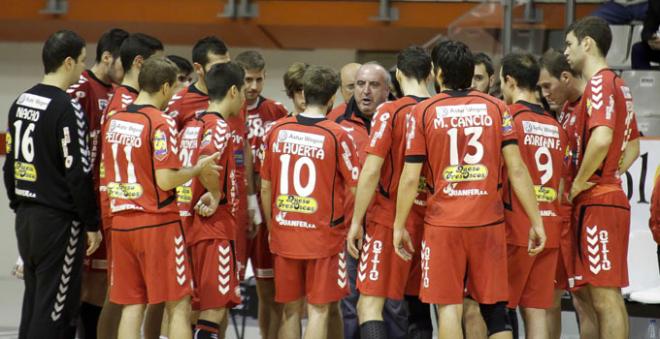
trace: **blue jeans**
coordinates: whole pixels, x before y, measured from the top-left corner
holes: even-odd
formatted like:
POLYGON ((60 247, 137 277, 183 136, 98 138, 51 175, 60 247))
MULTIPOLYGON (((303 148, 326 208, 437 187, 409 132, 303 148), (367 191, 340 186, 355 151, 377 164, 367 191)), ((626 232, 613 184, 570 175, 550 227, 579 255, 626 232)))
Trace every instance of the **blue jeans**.
POLYGON ((651 48, 646 42, 638 42, 632 46, 631 57, 631 67, 634 69, 651 69, 651 61, 660 63, 660 50, 655 50, 651 48))
POLYGON ((594 11, 591 15, 603 18, 605 20, 612 25, 622 25, 629 24, 633 21, 644 21, 648 6, 648 2, 641 3, 633 5, 625 6, 612 1, 609 1, 604 3, 594 11))

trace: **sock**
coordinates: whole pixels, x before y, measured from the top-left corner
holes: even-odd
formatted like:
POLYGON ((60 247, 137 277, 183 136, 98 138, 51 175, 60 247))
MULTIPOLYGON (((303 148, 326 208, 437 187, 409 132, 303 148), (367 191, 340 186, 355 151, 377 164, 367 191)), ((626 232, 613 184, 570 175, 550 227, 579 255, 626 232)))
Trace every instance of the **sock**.
POLYGON ((84 339, 97 339, 97 328, 98 322, 102 307, 97 306, 89 303, 83 302, 80 308, 80 317, 83 328, 84 334, 84 339))
POLYGON ((368 321, 360 325, 360 339, 376 339, 387 338, 386 328, 384 321, 368 321))
POLYGON ((218 337, 219 325, 210 321, 202 320, 200 318, 197 322, 194 333, 193 339, 217 339, 218 337))
POLYGON ((518 318, 516 309, 508 309, 508 313, 510 322, 512 327, 512 332, 513 338, 519 338, 518 318))

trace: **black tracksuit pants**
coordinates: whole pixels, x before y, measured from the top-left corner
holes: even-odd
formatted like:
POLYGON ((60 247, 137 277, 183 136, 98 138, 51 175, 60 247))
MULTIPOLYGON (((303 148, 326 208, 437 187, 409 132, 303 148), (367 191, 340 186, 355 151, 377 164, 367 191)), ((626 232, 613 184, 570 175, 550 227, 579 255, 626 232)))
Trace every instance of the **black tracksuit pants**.
POLYGON ((85 234, 81 224, 72 220, 72 215, 39 204, 21 203, 17 210, 15 225, 19 252, 24 261, 24 278, 25 288, 19 333, 19 339, 45 338, 66 339, 75 338, 75 323, 77 319, 80 302, 82 269, 85 244, 85 234))

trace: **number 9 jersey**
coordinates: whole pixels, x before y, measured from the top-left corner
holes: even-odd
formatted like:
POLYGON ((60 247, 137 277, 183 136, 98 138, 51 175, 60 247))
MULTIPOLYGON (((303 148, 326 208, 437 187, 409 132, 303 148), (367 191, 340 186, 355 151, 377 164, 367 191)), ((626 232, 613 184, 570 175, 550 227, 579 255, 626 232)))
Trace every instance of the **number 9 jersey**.
POLYGON ((344 200, 347 194, 351 194, 348 189, 357 185, 359 171, 355 145, 348 133, 339 125, 324 118, 315 118, 298 115, 280 120, 272 127, 265 140, 264 157, 261 173, 262 178, 271 182, 272 191, 271 200, 272 213, 270 241, 271 251, 280 256, 297 259, 315 259, 335 255, 343 249, 345 234, 344 200))

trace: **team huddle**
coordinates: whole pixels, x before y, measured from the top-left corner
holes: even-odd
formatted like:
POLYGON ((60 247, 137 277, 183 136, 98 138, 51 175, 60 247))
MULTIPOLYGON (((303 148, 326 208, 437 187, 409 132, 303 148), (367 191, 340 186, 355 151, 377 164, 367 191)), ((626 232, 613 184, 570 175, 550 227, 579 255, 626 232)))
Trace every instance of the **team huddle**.
POLYGON ((216 37, 202 38, 192 49, 192 64, 198 80, 178 86, 183 70, 163 55, 163 44, 152 36, 113 29, 100 38, 94 68, 84 71, 86 44, 74 31, 55 32, 44 45, 44 81, 20 95, 10 110, 4 178, 11 206, 15 211, 19 251, 25 263, 26 289, 20 331, 20 338, 71 337, 79 315, 85 338, 157 338, 163 329, 170 338, 224 338, 229 309, 241 303, 240 285, 249 259, 257 280, 260 331, 263 338, 301 338, 301 317, 308 317, 303 338, 433 338, 432 314, 437 315, 438 338, 510 338, 518 335, 516 309, 520 309, 527 338, 559 338, 561 331, 559 301, 564 291, 571 291, 583 338, 627 338, 627 315, 620 288, 628 285, 627 260, 630 207, 619 178, 639 156, 639 137, 629 88, 604 62, 613 36, 603 20, 588 16, 567 29, 565 53, 549 51, 539 60, 526 52, 504 55, 497 75, 488 56, 473 53, 462 41, 441 41, 429 51, 414 45, 399 52, 395 71, 390 72, 377 63, 348 64, 339 72, 329 67, 293 62, 284 76, 284 86, 294 110, 262 96, 266 62, 259 52, 249 50, 231 58, 226 45, 216 37), (502 100, 488 93, 495 77, 499 77, 502 100), (45 256, 41 243, 62 248, 45 256), (86 230, 88 246, 83 268, 84 244, 80 230, 86 230), (334 107, 338 89, 345 103, 334 107))

